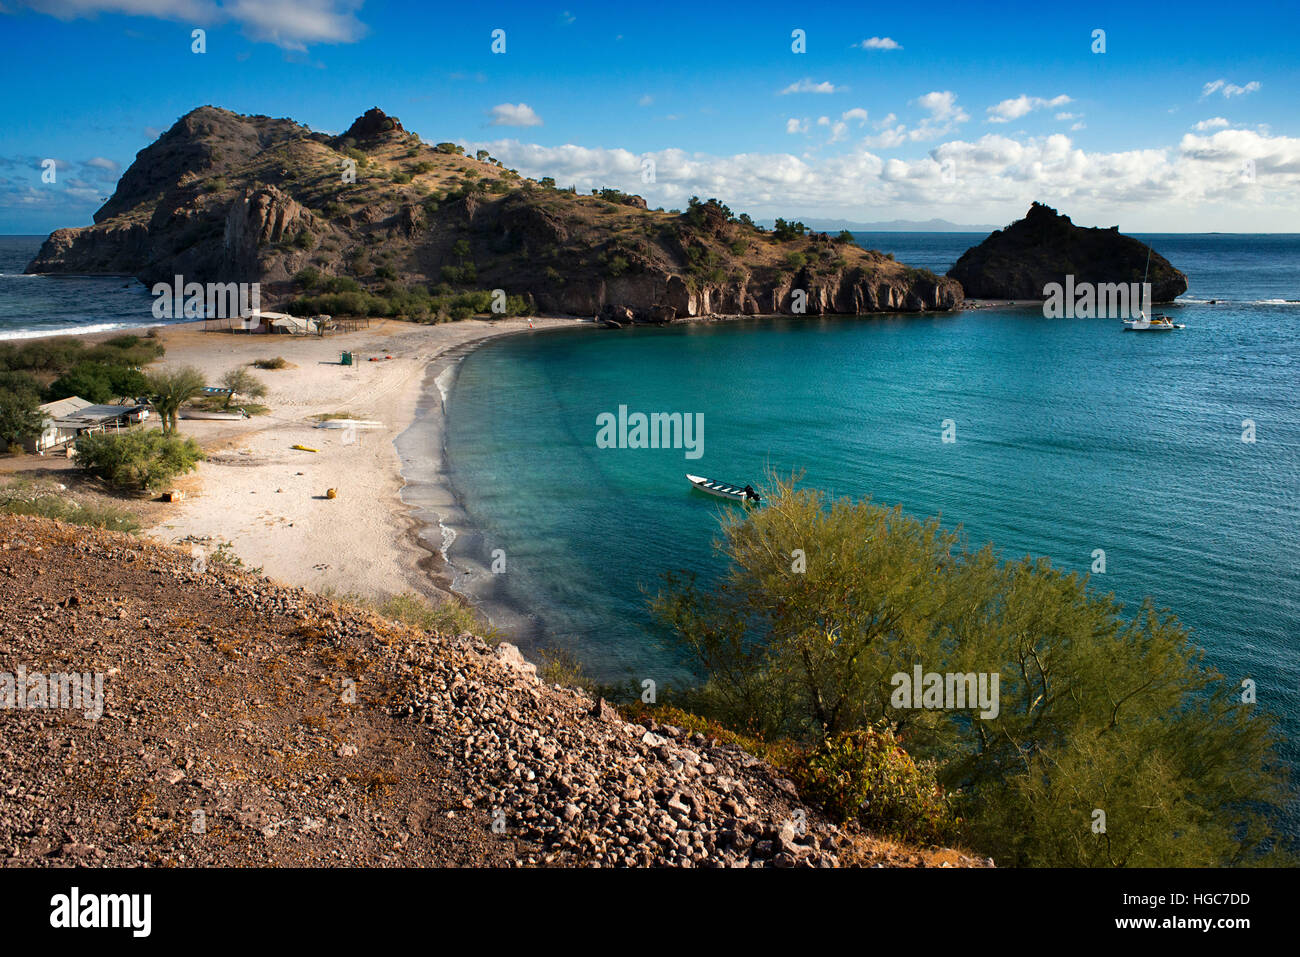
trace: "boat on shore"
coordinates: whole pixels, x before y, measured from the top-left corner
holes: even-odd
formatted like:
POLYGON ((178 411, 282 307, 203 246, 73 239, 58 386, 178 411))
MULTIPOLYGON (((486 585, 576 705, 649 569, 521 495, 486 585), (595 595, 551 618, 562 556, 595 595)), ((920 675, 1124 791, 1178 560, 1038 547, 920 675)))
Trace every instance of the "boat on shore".
POLYGON ((384 429, 383 422, 372 420, 333 419, 319 421, 314 427, 318 429, 340 429, 369 430, 384 429))
POLYGON ((689 474, 685 477, 693 487, 700 491, 713 496, 744 504, 756 505, 761 503, 761 496, 750 486, 740 487, 712 480, 704 477, 689 474))
POLYGON ((247 413, 242 410, 230 411, 211 411, 194 409, 196 410, 181 410, 179 415, 180 419, 230 421, 241 420, 248 417, 247 413))

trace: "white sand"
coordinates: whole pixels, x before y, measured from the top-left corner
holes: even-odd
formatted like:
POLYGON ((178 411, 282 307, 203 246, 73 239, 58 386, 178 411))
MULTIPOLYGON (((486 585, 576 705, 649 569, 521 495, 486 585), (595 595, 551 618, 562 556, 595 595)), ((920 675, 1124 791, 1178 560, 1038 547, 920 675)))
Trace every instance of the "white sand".
MULTIPOLYGON (((326 338, 204 333, 188 326, 161 330, 168 351, 160 366, 195 365, 214 385, 228 369, 261 358, 283 356, 294 368, 252 371, 270 390, 261 401, 272 413, 237 422, 181 420, 181 433, 196 438, 209 454, 196 473, 176 483, 189 497, 170 507, 170 517, 146 531, 157 539, 172 542, 192 536, 210 541, 199 550, 227 542, 246 566, 260 566, 268 577, 289 585, 376 598, 409 591, 431 596, 440 594, 435 576, 441 563, 416 541, 417 523, 399 495, 404 484, 393 439, 411 423, 428 363, 447 350, 498 335, 528 331, 528 319, 471 320, 428 327, 392 321, 375 322, 370 329, 326 338), (314 428, 314 415, 340 413, 383 423, 383 429, 346 431, 314 428), (337 364, 343 350, 355 351, 361 361, 350 367, 337 364), (320 450, 315 453, 291 449, 296 443, 320 450), (339 490, 334 500, 324 498, 330 487, 339 490), (369 357, 386 355, 392 360, 370 362, 369 357)), ((536 318, 533 322, 537 330, 575 325, 577 320, 536 318)))

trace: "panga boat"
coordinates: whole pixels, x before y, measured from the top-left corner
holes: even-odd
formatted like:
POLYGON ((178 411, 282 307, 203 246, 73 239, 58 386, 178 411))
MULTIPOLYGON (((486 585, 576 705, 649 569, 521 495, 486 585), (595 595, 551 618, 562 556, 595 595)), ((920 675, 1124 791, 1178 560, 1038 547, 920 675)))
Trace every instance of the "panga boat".
POLYGON ((370 420, 336 419, 319 421, 314 427, 320 429, 345 429, 352 428, 358 430, 371 430, 384 428, 383 422, 370 420))
POLYGON ((749 485, 743 488, 712 480, 699 476, 687 474, 686 478, 696 489, 711 495, 744 504, 757 504, 761 503, 761 497, 749 485))
POLYGON ((218 420, 225 421, 240 420, 248 417, 246 412, 241 410, 231 411, 210 411, 193 409, 195 410, 181 410, 179 417, 183 419, 200 420, 218 420))

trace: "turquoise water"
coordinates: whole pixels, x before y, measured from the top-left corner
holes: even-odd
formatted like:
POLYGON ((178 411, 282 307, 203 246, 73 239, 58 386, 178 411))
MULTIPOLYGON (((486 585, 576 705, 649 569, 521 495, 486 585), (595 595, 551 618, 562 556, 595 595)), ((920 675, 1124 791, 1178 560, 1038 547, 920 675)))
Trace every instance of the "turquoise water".
MULTIPOLYGON (((466 358, 448 405, 447 448, 454 484, 479 535, 465 537, 462 549, 505 550, 507 570, 479 589, 495 606, 529 610, 517 636, 526 647, 568 647, 597 677, 672 680, 683 676, 679 655, 648 620, 643 589, 656 587, 665 571, 685 568, 708 580, 720 570, 711 548, 720 504, 689 489, 686 471, 741 484, 760 479, 765 468, 806 470, 805 483, 838 495, 864 496, 964 527, 975 544, 991 540, 1005 556, 1044 555, 1066 569, 1089 570, 1094 548, 1106 551, 1107 571, 1093 582, 1131 604, 1149 595, 1178 614, 1226 675, 1256 678, 1262 704, 1282 717, 1292 740, 1300 720, 1300 524, 1298 520, 1300 335, 1298 306, 1260 300, 1300 298, 1300 244, 1294 236, 1276 242, 1271 265, 1245 247, 1250 237, 1179 237, 1188 249, 1164 253, 1193 276, 1189 298, 1231 300, 1174 307, 1187 330, 1165 335, 1124 334, 1115 320, 1045 320, 1037 310, 984 310, 952 315, 806 320, 758 320, 652 329, 540 333, 494 341, 466 358), (622 405, 631 410, 704 413, 704 455, 692 461, 680 450, 597 449, 596 416, 622 405), (956 422, 956 443, 940 441, 945 418, 956 422), (1255 421, 1257 442, 1242 442, 1243 419, 1255 421), (1221 257, 1249 265, 1219 267, 1221 257)), ((945 241, 959 255, 965 239, 912 237, 894 239, 901 259, 942 267, 945 241)))

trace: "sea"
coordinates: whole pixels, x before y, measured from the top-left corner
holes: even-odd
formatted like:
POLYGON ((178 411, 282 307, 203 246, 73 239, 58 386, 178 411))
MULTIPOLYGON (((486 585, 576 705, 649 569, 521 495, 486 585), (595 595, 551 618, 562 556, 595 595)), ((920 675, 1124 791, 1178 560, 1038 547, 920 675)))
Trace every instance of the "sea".
MULTIPOLYGON (((453 541, 448 555, 464 572, 461 583, 525 649, 566 651, 597 680, 682 683, 694 677, 682 652, 649 616, 647 603, 669 572, 687 571, 707 586, 725 567, 714 548, 724 504, 691 489, 684 474, 757 485, 768 471, 803 473, 803 484, 836 497, 866 498, 963 529, 973 545, 991 541, 1004 557, 1045 556, 1059 567, 1090 573, 1102 549, 1106 568, 1091 581, 1135 609, 1146 596, 1178 616, 1223 675, 1256 681, 1259 706, 1281 718, 1287 764, 1300 762, 1300 267, 1299 235, 1140 235, 1189 276, 1189 290, 1165 311, 1187 327, 1173 333, 1128 334, 1116 319, 1045 319, 1037 307, 986 308, 953 314, 821 319, 757 319, 651 328, 547 332, 495 339, 464 358, 448 401, 445 445, 451 481, 473 531, 453 541), (632 411, 703 414, 703 451, 599 448, 597 417, 632 411), (941 440, 947 422, 956 441, 941 440)), ((983 233, 856 233, 858 243, 942 274, 983 233)))
MULTIPOLYGON (((671 571, 686 571, 708 585, 724 568, 714 547, 724 504, 690 489, 685 473, 757 485, 768 471, 803 473, 803 484, 836 496, 863 497, 962 528, 973 544, 991 542, 1005 557, 1044 556, 1060 567, 1088 573, 1103 550, 1106 570, 1091 581, 1135 609, 1147 595, 1179 617, 1214 667, 1234 681, 1255 680, 1259 706, 1277 716, 1287 739, 1281 756, 1294 770, 1300 756, 1300 235, 1155 234, 1139 236, 1189 276, 1189 291, 1164 311, 1187 328, 1172 333, 1126 334, 1115 319, 1046 319, 1037 307, 991 307, 951 314, 748 320, 651 328, 536 332, 491 340, 461 359, 446 401, 445 457, 463 523, 446 551, 463 589, 526 651, 563 650, 600 681, 683 683, 694 677, 682 652, 648 614, 648 601, 671 571), (597 447, 597 417, 627 410, 703 415, 701 456, 684 449, 641 450, 597 447)), ((21 276, 41 237, 0 237, 0 338, 151 325, 148 291, 131 279, 21 276)), ((942 274, 984 233, 855 233, 858 243, 942 274)))
POLYGON ((144 284, 131 277, 27 275, 23 270, 38 252, 45 236, 0 236, 0 340, 22 339, 55 334, 87 334, 123 329, 143 328, 163 324, 152 316, 153 298, 144 284))

